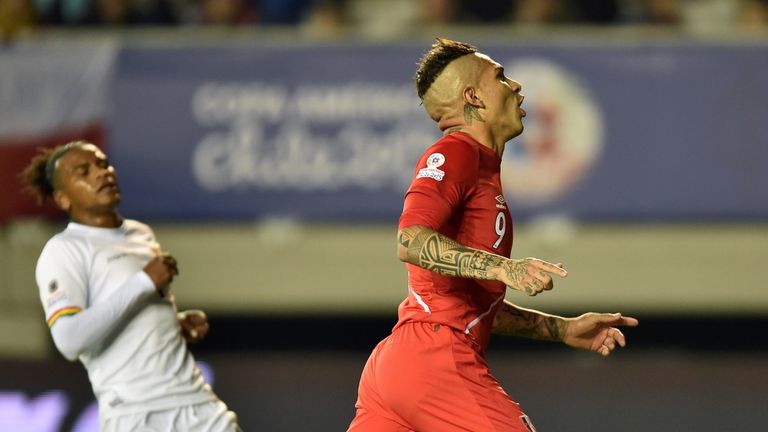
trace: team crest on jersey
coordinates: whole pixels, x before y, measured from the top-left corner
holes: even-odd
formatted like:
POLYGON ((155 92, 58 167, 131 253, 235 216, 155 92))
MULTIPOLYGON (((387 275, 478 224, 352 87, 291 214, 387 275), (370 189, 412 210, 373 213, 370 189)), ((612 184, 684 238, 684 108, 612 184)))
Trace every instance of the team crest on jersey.
POLYGON ((444 177, 445 172, 439 169, 437 169, 445 163, 445 156, 440 153, 434 153, 429 155, 426 161, 428 167, 420 169, 418 174, 416 178, 431 178, 438 181, 442 181, 444 177))

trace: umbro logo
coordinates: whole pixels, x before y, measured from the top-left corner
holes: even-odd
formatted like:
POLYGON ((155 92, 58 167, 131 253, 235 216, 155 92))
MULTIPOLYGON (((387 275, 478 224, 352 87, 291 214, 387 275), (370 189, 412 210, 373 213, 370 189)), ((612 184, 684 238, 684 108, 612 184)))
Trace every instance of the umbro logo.
POLYGON ((505 199, 503 195, 497 195, 495 198, 498 203, 501 204, 506 204, 506 203, 505 199))
POLYGON ((122 253, 118 253, 107 258, 107 261, 108 263, 116 260, 122 258, 126 257, 130 254, 123 252, 122 253))

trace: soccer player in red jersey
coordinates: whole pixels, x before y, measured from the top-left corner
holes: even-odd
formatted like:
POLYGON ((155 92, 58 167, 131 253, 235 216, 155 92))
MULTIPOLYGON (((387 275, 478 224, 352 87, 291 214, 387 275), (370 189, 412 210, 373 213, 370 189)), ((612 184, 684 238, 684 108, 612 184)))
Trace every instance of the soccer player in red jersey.
POLYGON ((535 258, 511 259, 512 221, 500 184, 500 165, 506 142, 523 132, 522 85, 506 77, 502 66, 470 45, 439 38, 421 61, 414 81, 426 111, 445 134, 419 159, 412 183, 406 194, 398 234, 398 255, 408 269, 408 295, 398 308, 399 319, 392 332, 373 351, 362 374, 351 432, 535 431, 533 424, 490 373, 485 357, 491 333, 557 341, 607 356, 618 346, 625 346, 625 337, 616 326, 636 326, 638 320, 618 314, 587 313, 575 318, 565 318, 518 307, 504 299, 507 288, 533 296, 553 288, 552 276, 565 277, 567 272, 562 264, 554 264, 535 258))

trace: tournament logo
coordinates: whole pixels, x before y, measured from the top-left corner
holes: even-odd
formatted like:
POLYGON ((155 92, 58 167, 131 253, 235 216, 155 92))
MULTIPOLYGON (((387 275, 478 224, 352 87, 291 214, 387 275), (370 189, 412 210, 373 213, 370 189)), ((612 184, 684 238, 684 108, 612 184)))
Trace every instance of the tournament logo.
POLYGON ((49 293, 53 293, 54 292, 58 289, 58 285, 57 280, 53 279, 49 284, 48 287, 49 293))
POLYGON ((46 303, 46 307, 49 308, 61 301, 69 299, 64 291, 57 291, 48 295, 45 302, 46 303))
POLYGON ((506 64, 507 75, 522 84, 522 92, 525 96, 524 108, 528 114, 523 121, 525 129, 523 133, 507 145, 502 163, 502 184, 509 197, 519 203, 533 205, 550 203, 564 196, 586 178, 594 167, 602 151, 604 134, 603 115, 595 98, 580 77, 558 64, 539 58, 524 58, 506 64))
POLYGON ((440 153, 434 153, 429 155, 426 161, 428 167, 420 169, 418 174, 416 178, 431 178, 438 181, 442 181, 444 177, 445 172, 439 169, 437 169, 445 163, 445 156, 440 153))

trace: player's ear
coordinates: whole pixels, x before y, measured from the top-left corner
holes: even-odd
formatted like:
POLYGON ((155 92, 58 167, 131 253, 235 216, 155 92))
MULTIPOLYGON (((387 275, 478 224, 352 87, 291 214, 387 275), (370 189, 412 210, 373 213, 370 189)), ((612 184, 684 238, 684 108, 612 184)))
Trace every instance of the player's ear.
POLYGON ((465 103, 473 106, 477 108, 486 108, 483 102, 477 93, 476 88, 468 86, 463 89, 462 95, 465 103))
POLYGON ((68 213, 70 209, 71 205, 71 201, 65 193, 60 190, 55 190, 53 193, 53 199, 57 206, 64 211, 68 213))

